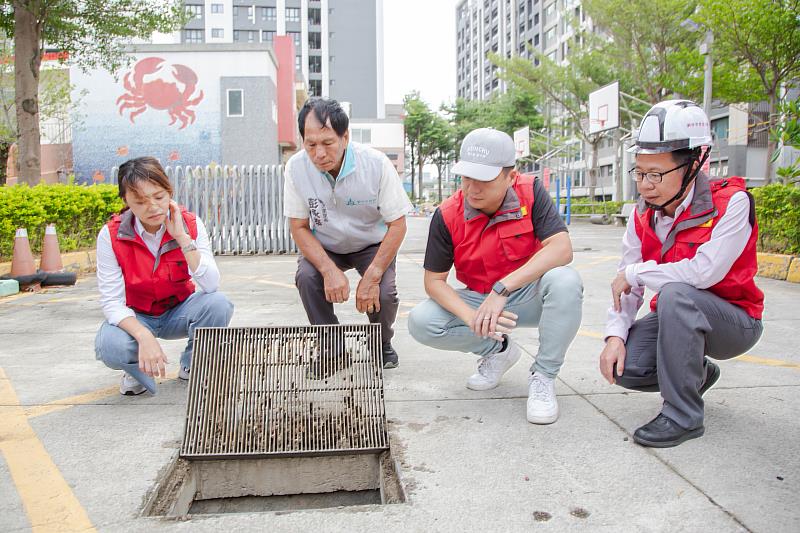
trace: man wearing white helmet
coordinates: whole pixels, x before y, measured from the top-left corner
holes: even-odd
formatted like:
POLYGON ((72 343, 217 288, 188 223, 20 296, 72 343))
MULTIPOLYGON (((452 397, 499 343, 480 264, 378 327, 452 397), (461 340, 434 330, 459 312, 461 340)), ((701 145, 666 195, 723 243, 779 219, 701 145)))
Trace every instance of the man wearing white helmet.
POLYGON ((734 177, 713 181, 700 170, 712 146, 709 119, 698 105, 688 100, 669 100, 656 105, 644 116, 637 141, 630 151, 636 155, 635 166, 628 172, 636 182, 640 196, 636 212, 630 217, 623 241, 623 254, 616 277, 612 282, 612 305, 608 312, 605 347, 600 358, 600 371, 607 381, 635 390, 660 392, 664 402, 660 414, 634 432, 634 441, 644 446, 671 447, 704 434, 704 394, 720 377, 720 368, 708 358, 727 359, 741 355, 756 343, 762 332, 763 293, 755 286, 757 226, 753 201, 742 178, 734 177), (656 293, 650 304, 651 312, 636 321, 646 287, 656 293))
POLYGON ((468 378, 466 387, 472 390, 489 390, 498 386, 503 376, 521 357, 521 349, 508 335, 515 326, 537 327, 539 331, 539 348, 528 378, 527 421, 545 425, 555 422, 559 413, 554 381, 580 325, 583 287, 578 273, 566 265, 572 260, 572 245, 565 225, 557 213, 553 202, 540 181, 516 173, 514 141, 504 132, 482 127, 469 133, 462 142, 459 160, 452 172, 462 176, 462 189, 442 203, 432 218, 424 262, 425 289, 430 298, 414 308, 409 317, 409 332, 419 342, 439 349, 473 353, 482 357, 477 372, 468 378), (467 286, 456 290, 446 282, 452 266, 458 280, 467 286))

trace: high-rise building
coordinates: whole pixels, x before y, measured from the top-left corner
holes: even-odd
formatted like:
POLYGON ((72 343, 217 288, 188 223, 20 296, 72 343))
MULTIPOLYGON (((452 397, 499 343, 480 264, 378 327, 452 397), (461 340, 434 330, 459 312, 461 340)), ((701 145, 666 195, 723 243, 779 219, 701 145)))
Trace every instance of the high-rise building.
POLYGON ((286 35, 292 37, 296 49, 295 66, 307 83, 309 95, 328 97, 351 103, 352 117, 357 118, 383 118, 385 111, 383 96, 383 0, 184 0, 185 8, 192 18, 179 32, 167 38, 172 41, 190 44, 207 43, 271 43, 275 36, 286 35))
POLYGON ((530 58, 535 64, 539 61, 530 53, 529 48, 539 52, 555 61, 563 61, 568 57, 571 41, 574 37, 573 22, 589 25, 579 0, 463 0, 456 6, 457 86, 457 96, 465 99, 480 100, 489 98, 493 93, 506 91, 505 82, 497 76, 496 68, 488 57, 491 52, 509 58, 514 54, 530 58))

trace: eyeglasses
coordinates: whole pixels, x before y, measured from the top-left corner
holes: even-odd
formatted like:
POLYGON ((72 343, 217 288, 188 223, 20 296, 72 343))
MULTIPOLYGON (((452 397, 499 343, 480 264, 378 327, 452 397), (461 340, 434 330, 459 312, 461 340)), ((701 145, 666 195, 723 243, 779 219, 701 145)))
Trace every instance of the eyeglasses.
POLYGON ((654 184, 658 184, 662 182, 663 176, 688 165, 690 163, 686 162, 666 172, 642 172, 634 168, 630 169, 628 172, 629 176, 636 182, 642 182, 646 178, 649 183, 654 184))

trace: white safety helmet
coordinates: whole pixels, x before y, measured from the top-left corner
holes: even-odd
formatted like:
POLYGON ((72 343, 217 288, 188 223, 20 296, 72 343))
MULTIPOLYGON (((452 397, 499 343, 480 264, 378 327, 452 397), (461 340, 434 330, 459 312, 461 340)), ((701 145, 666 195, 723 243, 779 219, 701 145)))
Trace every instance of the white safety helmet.
POLYGON ((682 149, 694 149, 702 146, 711 147, 713 143, 710 127, 710 122, 703 109, 693 102, 688 100, 667 100, 654 105, 647 113, 642 121, 636 142, 628 151, 635 154, 655 154, 675 151, 682 149))

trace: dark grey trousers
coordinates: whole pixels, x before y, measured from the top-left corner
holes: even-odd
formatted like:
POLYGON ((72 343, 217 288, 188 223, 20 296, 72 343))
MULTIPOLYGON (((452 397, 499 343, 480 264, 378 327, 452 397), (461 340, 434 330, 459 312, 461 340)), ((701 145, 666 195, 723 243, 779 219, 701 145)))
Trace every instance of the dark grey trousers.
MULTIPOLYGON (((320 325, 339 324, 333 305, 325 299, 324 282, 322 275, 306 258, 300 255, 295 281, 305 310, 309 321, 312 325, 320 325)), ((380 281, 380 311, 376 313, 368 313, 369 323, 381 323, 382 343, 387 344, 392 338, 394 333, 393 326, 398 312, 399 302, 396 286, 396 263, 393 259, 380 281)), ((340 270, 345 271, 355 268, 362 277, 377 253, 380 244, 375 244, 360 251, 348 254, 337 254, 326 250, 327 254, 340 270)))
POLYGON ((659 294, 657 312, 652 312, 635 322, 630 330, 626 345, 627 352, 623 376, 617 378, 617 384, 629 389, 650 391, 660 390, 663 401, 662 413, 685 429, 695 429, 703 424, 704 404, 699 392, 706 376, 705 355, 718 359, 729 359, 744 353, 758 341, 762 332, 762 323, 748 315, 743 309, 728 302, 710 292, 682 283, 670 283, 663 286, 659 294))

